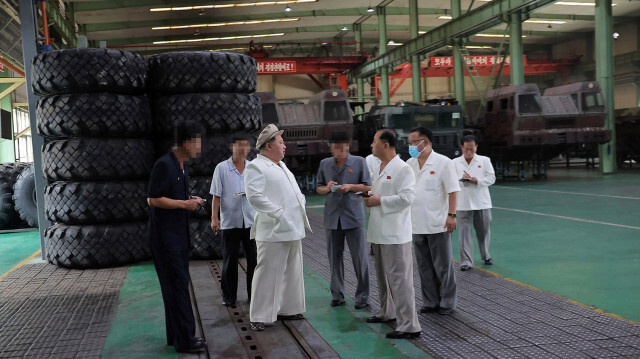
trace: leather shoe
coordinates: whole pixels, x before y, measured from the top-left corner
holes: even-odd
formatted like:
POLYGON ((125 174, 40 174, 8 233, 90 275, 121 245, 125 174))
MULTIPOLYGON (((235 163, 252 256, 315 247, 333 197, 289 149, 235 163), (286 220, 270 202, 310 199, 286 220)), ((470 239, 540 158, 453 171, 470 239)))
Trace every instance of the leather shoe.
POLYGON ((235 301, 223 301, 223 303, 222 303, 225 307, 229 307, 237 305, 235 301))
POLYGON ((186 347, 176 347, 176 351, 178 352, 185 353, 196 353, 205 350, 207 346, 207 344, 204 338, 197 338, 190 346, 186 347))
POLYGON ((260 322, 251 322, 250 327, 251 330, 258 331, 263 331, 265 328, 264 323, 260 322))
POLYGON ((422 306, 424 307, 420 308, 419 313, 425 314, 438 312, 439 308, 438 306, 434 307, 422 306))
POLYGON ((367 303, 356 302, 355 305, 355 309, 361 309, 369 307, 370 305, 367 303))
POLYGON ((386 334, 386 337, 392 339, 411 339, 416 338, 420 336, 421 332, 410 332, 394 331, 386 334))
POLYGON ((484 261, 485 265, 492 265, 493 263, 492 259, 490 258, 488 259, 487 259, 484 261))
POLYGON ((345 305, 345 301, 343 300, 334 300, 336 299, 332 300, 330 304, 332 307, 341 306, 345 305))
POLYGON ((384 320, 374 315, 374 316, 367 318, 366 321, 368 323, 380 323, 387 322, 393 320, 393 319, 388 320, 384 320))
POLYGON ((305 319, 303 315, 301 314, 295 314, 293 315, 279 315, 278 314, 277 319, 282 320, 300 320, 305 319))
POLYGON ((471 270, 471 267, 467 265, 463 265, 460 267, 461 271, 466 271, 471 270))
POLYGON ((442 307, 438 309, 438 314, 441 315, 449 315, 453 313, 453 309, 449 308, 446 308, 442 307))

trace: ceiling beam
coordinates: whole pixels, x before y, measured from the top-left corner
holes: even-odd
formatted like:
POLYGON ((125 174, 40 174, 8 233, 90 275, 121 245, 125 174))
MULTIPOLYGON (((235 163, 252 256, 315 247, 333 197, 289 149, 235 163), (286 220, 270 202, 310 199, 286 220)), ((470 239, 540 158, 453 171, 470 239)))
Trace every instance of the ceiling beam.
POLYGON ((555 0, 494 0, 438 27, 426 33, 408 41, 404 45, 396 47, 388 51, 374 59, 353 70, 349 71, 350 78, 370 76, 376 73, 376 70, 384 66, 396 66, 408 61, 411 55, 419 55, 431 52, 443 47, 452 42, 456 38, 465 38, 494 27, 504 22, 511 13, 530 12, 555 2, 555 0))

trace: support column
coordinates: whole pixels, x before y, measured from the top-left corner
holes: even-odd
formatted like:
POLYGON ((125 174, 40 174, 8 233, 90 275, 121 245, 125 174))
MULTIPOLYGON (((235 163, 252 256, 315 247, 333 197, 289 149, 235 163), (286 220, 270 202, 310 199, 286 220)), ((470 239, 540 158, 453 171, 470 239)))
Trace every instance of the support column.
MULTIPOLYGON (((385 7, 378 7, 377 10, 378 18, 379 40, 379 55, 384 54, 387 50, 386 18, 386 11, 385 7)), ((389 71, 388 67, 384 66, 380 69, 381 81, 380 80, 381 103, 383 105, 389 105, 390 101, 389 94, 389 80, 388 75, 389 71)))
MULTIPOLYGON (((454 90, 455 96, 464 112, 466 105, 464 78, 464 59, 460 51, 462 44, 460 39, 454 39, 453 50, 454 72, 454 90)), ((454 19, 461 16, 461 7, 460 0, 451 0, 452 18, 454 19)))
POLYGON ((614 107, 614 80, 613 57, 613 30, 612 21, 611 0, 596 0, 595 13, 595 36, 596 58, 596 78, 601 88, 607 112, 607 117, 605 121, 605 128, 611 130, 611 141, 605 144, 599 146, 599 165, 601 173, 606 174, 617 173, 616 152, 616 143, 614 107))
POLYGON ((44 240, 44 230, 51 225, 44 215, 44 191, 47 184, 46 180, 42 175, 42 162, 41 149, 44 143, 44 138, 37 133, 36 115, 35 111, 38 98, 32 91, 31 72, 32 74, 31 61, 37 55, 36 38, 36 33, 38 24, 34 22, 37 14, 33 0, 20 0, 19 4, 23 50, 27 94, 28 98, 29 108, 30 127, 32 138, 32 144, 34 163, 36 197, 42 254, 42 259, 46 259, 46 244, 44 240))
POLYGON ((362 54, 362 43, 361 45, 362 37, 362 29, 361 24, 357 23, 358 24, 353 24, 353 31, 354 31, 356 46, 355 44, 357 56, 361 56, 362 54))
MULTIPOLYGON (((360 77, 356 79, 357 87, 357 101, 360 102, 364 102, 364 78, 360 77)), ((362 114, 364 113, 364 109, 362 109, 359 105, 357 108, 357 114, 362 114)))
MULTIPOLYGON (((412 87, 413 101, 418 102, 422 101, 421 86, 420 80, 421 78, 421 73, 419 55, 412 55, 411 58, 412 80, 412 87)), ((418 20, 418 5, 417 0, 409 0, 410 31, 410 35, 412 39, 418 37, 418 29, 419 25, 418 20)))
POLYGON ((510 54, 511 85, 517 85, 524 84, 523 44, 522 43, 522 21, 520 13, 511 14, 511 29, 509 46, 510 54))

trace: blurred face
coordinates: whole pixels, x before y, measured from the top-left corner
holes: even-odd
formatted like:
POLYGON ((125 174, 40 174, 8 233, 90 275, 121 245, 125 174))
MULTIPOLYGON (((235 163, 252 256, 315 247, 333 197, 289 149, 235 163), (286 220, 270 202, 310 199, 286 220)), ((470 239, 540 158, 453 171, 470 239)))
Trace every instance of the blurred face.
POLYGON ((339 160, 344 160, 348 157, 349 151, 349 143, 331 143, 330 146, 331 152, 334 159, 339 160))
POLYGON ((183 145, 190 159, 191 158, 196 158, 200 157, 202 148, 202 139, 199 135, 195 137, 190 139, 184 142, 183 145))
POLYGON ((232 157, 237 160, 245 158, 249 154, 250 150, 250 144, 248 140, 238 140, 231 144, 232 157))
POLYGON ((375 135, 373 141, 371 145, 373 155, 379 158, 383 155, 385 150, 388 145, 386 142, 380 140, 380 136, 382 132, 383 131, 377 131, 375 135))
POLYGON ((281 135, 277 135, 274 141, 265 145, 266 149, 267 156, 274 161, 278 161, 282 160, 285 156, 285 151, 286 147, 283 139, 281 135))
POLYGON ((462 152, 465 159, 468 160, 474 159, 473 158, 477 151, 477 146, 474 140, 469 142, 464 142, 464 143, 461 147, 462 152))

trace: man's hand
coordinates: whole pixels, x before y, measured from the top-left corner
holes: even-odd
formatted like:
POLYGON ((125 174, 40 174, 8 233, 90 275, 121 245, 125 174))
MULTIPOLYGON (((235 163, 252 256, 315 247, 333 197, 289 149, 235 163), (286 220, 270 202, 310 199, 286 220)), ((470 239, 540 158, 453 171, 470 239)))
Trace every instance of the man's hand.
POLYGON ((330 189, 333 185, 334 186, 339 184, 335 181, 329 181, 327 184, 327 185, 330 189))
POLYGON ((345 193, 350 192, 353 186, 353 184, 343 184, 340 188, 336 189, 336 192, 343 193, 345 193))
POLYGON ((217 233, 219 230, 220 232, 220 222, 218 218, 212 218, 211 228, 214 233, 217 233))
POLYGON ((478 183, 478 179, 474 177, 472 177, 467 173, 465 172, 462 177, 462 179, 469 179, 469 182, 476 184, 478 183))
POLYGON ((190 211, 194 211, 204 203, 204 200, 198 197, 191 197, 193 198, 183 201, 184 205, 184 209, 186 209, 190 211))
POLYGON ((373 194, 373 193, 368 197, 364 198, 364 200, 366 207, 373 207, 380 206, 381 204, 381 198, 379 194, 373 194))
POLYGON ((446 232, 451 233, 456 230, 457 226, 457 222, 456 219, 450 216, 447 216, 446 223, 444 227, 448 231, 446 232))

